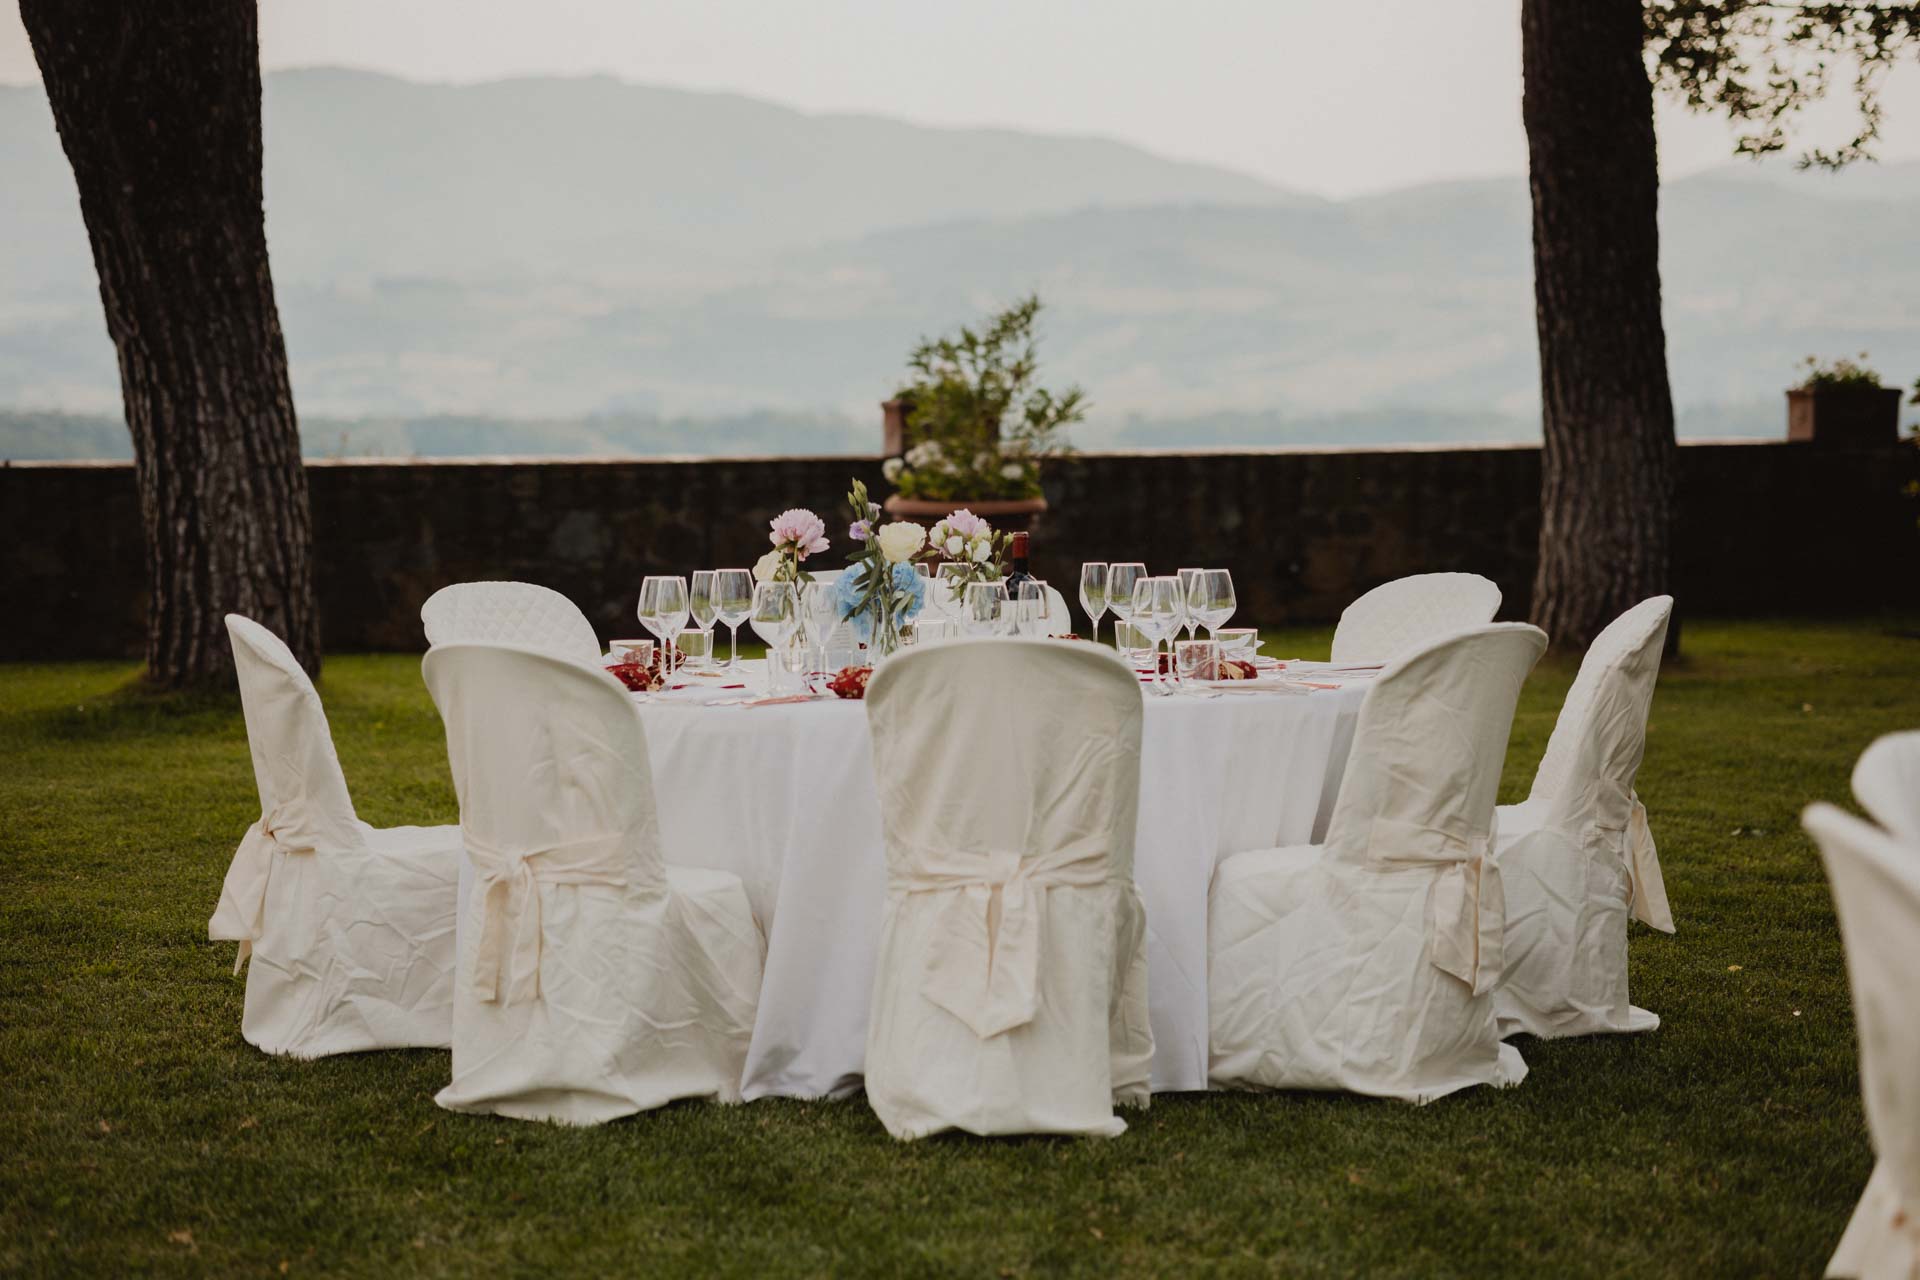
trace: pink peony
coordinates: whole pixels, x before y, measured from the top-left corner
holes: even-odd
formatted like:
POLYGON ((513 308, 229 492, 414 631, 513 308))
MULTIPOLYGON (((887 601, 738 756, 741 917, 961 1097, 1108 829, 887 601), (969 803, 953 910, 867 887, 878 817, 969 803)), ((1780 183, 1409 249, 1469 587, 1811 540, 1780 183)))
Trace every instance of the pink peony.
POLYGON ((988 522, 967 509, 963 508, 950 513, 943 522, 950 532, 959 534, 969 540, 977 534, 990 531, 988 522))
POLYGON ((809 510, 789 508, 771 521, 770 542, 777 548, 795 550, 797 559, 804 560, 812 553, 825 551, 829 545, 823 520, 809 510))

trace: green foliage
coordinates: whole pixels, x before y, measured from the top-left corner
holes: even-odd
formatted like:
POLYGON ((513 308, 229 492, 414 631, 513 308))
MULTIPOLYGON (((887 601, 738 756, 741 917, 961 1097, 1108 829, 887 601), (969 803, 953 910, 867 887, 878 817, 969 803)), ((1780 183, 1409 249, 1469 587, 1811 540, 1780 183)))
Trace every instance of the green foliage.
MULTIPOLYGON (((1688 622, 1686 660, 1662 673, 1638 789, 1650 807, 1679 935, 1631 934, 1633 998, 1664 1021, 1648 1035, 1518 1043, 1532 1071, 1518 1089, 1472 1091, 1423 1107, 1314 1093, 1161 1095, 1114 1141, 941 1138, 907 1145, 890 1140, 863 1101, 680 1104, 589 1130, 446 1113, 431 1101, 449 1075, 446 1052, 384 1052, 303 1062, 265 1057, 239 1038, 244 982, 232 976, 233 945, 208 943, 205 928, 235 842, 259 812, 237 700, 133 694, 135 663, 0 664, 0 1109, 0 1274, 29 1276, 300 1276, 687 1275, 1737 1277, 1818 1275, 1871 1171, 1842 948, 1817 854, 1796 823, 1808 799, 1847 802, 1849 769, 1874 735, 1913 725, 1920 700, 1920 618, 1876 624, 1688 622)), ((411 655, 330 655, 321 691, 359 813, 376 825, 455 821, 443 733, 411 655)), ((1575 666, 1550 656, 1525 685, 1501 797, 1523 799, 1575 666)), ((1276 656, 1326 654, 1325 631, 1268 633, 1276 656)))
POLYGON ((1808 355, 1803 362, 1805 374, 1797 389, 1812 390, 1835 388, 1861 388, 1878 389, 1881 385, 1880 376, 1865 365, 1869 353, 1862 351, 1857 360, 1843 357, 1823 365, 1816 356, 1808 355))
POLYGON ((1836 169, 1870 156, 1881 123, 1880 91, 1885 75, 1903 52, 1920 49, 1920 4, 1858 3, 1769 3, 1764 0, 1647 0, 1644 9, 1648 68, 1656 87, 1680 99, 1695 111, 1721 113, 1742 126, 1735 152, 1756 157, 1786 149, 1792 125, 1843 80, 1858 112, 1855 136, 1837 148, 1806 148, 1798 158, 1798 166, 1836 169))
POLYGON ((1033 384, 1038 372, 1036 322, 1043 304, 1031 294, 989 320, 984 328, 961 327, 956 338, 924 339, 910 354, 909 367, 917 376, 897 394, 911 405, 906 427, 916 443, 901 459, 889 459, 885 474, 904 497, 932 499, 1019 499, 1039 496, 1039 460, 1065 448, 1061 430, 1085 417, 1086 401, 1078 386, 1058 395, 1033 384))

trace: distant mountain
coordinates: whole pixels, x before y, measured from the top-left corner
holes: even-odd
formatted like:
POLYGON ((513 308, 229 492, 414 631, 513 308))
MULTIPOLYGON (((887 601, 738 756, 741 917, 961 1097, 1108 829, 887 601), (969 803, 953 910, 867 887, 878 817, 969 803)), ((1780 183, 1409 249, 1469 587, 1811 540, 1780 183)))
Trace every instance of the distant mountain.
MULTIPOLYGON (((1299 197, 1222 170, 1167 161, 1116 143, 807 115, 744 99, 587 80, 526 80, 459 88, 316 70, 267 78, 268 218, 275 275, 309 451, 480 452, 726 451, 861 447, 916 338, 977 317, 1030 288, 1042 292, 1048 381, 1082 383, 1095 403, 1082 446, 1528 438, 1538 432, 1528 196, 1523 178, 1446 183, 1339 203, 1299 197)), ((1920 163, 1823 176, 1733 168, 1667 184, 1661 196, 1669 363, 1683 432, 1779 434, 1782 389, 1802 355, 1868 352, 1888 379, 1910 386, 1920 367, 1920 240, 1909 232, 1920 197, 1920 163)), ((0 171, 17 178, 0 207, 0 242, 31 249, 0 256, 0 406, 113 412, 118 388, 70 182, 39 89, 0 90, 0 171)), ((0 457, 88 432, 36 417, 30 436, 0 421, 0 457)))

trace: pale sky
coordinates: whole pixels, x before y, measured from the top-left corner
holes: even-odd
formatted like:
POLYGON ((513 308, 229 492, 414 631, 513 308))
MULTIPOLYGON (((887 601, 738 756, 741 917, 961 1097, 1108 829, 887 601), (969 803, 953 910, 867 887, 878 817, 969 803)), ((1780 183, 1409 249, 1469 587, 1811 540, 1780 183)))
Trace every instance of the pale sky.
MULTIPOLYGON (((738 92, 806 110, 870 112, 935 125, 985 125, 1113 137, 1173 157, 1221 164, 1296 188, 1339 197, 1439 179, 1525 172, 1517 0, 1381 0, 1335 5, 1316 0, 978 0, 962 5, 914 0, 262 0, 263 66, 345 65, 432 81, 470 82, 517 75, 606 73, 644 83, 738 92)), ((1662 170, 1671 178, 1729 161, 1732 138, 1723 122, 1661 110, 1662 170)), ((1882 159, 1920 158, 1920 68, 1908 62, 1890 84, 1882 159)), ((39 79, 15 8, 0 3, 0 83, 39 79)))

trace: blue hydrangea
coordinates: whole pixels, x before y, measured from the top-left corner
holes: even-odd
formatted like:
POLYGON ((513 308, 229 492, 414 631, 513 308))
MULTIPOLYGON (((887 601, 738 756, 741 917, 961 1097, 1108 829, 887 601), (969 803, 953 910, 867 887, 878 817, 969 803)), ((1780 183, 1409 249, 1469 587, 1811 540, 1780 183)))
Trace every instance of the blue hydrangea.
MULTIPOLYGON (((897 599, 905 597, 896 607, 897 620, 904 622, 916 617, 925 604, 926 583, 909 563, 892 565, 892 581, 893 593, 897 599)), ((852 568, 841 574, 834 584, 834 598, 840 616, 846 617, 855 609, 866 592, 867 580, 872 566, 868 564, 852 568)), ((858 641, 863 644, 871 641, 873 619, 870 609, 852 614, 849 620, 858 641)))

